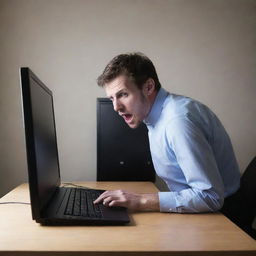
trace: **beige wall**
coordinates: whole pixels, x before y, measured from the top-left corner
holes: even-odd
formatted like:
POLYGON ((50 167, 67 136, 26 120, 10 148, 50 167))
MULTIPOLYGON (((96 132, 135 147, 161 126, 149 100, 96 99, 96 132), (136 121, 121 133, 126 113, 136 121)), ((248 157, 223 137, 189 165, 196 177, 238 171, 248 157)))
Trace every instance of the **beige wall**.
POLYGON ((96 180, 96 97, 104 96, 104 91, 96 86, 96 79, 108 61, 119 52, 140 51, 148 55, 155 63, 163 87, 175 93, 184 94, 200 100, 212 108, 223 122, 231 137, 240 166, 242 171, 256 152, 256 135, 255 122, 256 105, 255 101, 256 91, 255 79, 256 75, 256 0, 108 0, 0 0, 0 112, 1 116, 0 137, 0 196, 14 186, 27 180, 25 148, 19 85, 19 66, 28 66, 47 84, 54 94, 60 161, 63 180, 96 180))

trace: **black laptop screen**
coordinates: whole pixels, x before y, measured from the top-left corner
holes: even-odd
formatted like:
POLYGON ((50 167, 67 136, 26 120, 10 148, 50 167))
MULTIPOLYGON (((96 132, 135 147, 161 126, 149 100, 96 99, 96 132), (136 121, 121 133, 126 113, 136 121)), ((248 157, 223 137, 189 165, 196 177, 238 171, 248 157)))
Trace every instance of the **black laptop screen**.
MULTIPOLYGON (((28 68, 21 68, 23 99, 23 106, 25 126, 26 140, 28 160, 29 181, 31 198, 32 206, 38 209, 32 209, 33 215, 38 215, 42 209, 48 202, 55 190, 59 186, 60 180, 57 146, 54 113, 52 93, 28 68)), ((35 218, 39 216, 32 216, 35 218)))

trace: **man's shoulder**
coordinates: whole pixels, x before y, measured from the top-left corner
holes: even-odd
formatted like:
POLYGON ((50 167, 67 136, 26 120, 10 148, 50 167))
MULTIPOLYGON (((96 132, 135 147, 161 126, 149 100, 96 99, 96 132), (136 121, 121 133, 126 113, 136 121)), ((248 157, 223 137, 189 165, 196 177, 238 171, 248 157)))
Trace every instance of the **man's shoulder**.
POLYGON ((203 108, 204 105, 198 101, 192 98, 186 96, 170 93, 166 99, 166 100, 163 106, 163 113, 171 118, 184 117, 188 115, 190 114, 188 113, 193 113, 198 111, 198 109, 203 108))
POLYGON ((193 124, 197 126, 206 126, 210 124, 212 120, 216 120, 217 118, 215 114, 205 105, 199 101, 189 97, 181 95, 170 93, 163 104, 162 119, 165 123, 165 125, 174 125, 175 123, 180 126, 185 125, 193 124))

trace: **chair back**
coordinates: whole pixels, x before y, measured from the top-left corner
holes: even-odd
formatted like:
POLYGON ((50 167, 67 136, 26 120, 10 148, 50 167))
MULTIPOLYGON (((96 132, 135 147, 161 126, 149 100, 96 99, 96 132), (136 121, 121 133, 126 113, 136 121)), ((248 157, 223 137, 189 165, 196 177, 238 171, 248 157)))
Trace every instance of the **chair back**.
POLYGON ((242 197, 246 200, 248 204, 254 208, 256 208, 256 157, 254 157, 254 158, 250 163, 243 174, 241 178, 240 191, 242 193, 242 197))

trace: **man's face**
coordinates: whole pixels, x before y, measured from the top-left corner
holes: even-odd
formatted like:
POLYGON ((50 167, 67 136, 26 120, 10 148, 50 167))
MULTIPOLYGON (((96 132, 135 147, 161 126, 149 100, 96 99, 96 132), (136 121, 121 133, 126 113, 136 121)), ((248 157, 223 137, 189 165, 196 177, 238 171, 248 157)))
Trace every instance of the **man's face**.
POLYGON ((112 101, 114 109, 118 114, 122 116, 127 124, 132 128, 137 128, 139 125, 145 118, 148 114, 150 109, 150 104, 146 92, 143 88, 140 91, 131 79, 124 75, 121 75, 116 78, 104 86, 107 95, 112 101))

